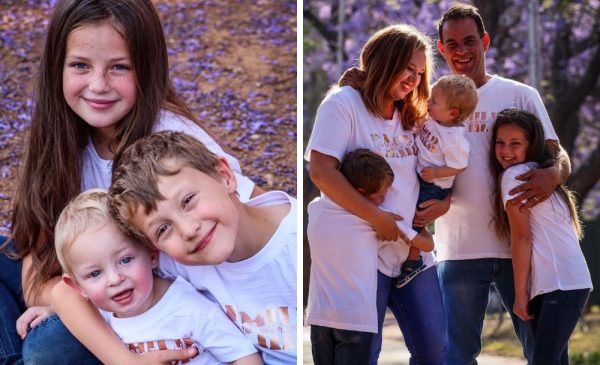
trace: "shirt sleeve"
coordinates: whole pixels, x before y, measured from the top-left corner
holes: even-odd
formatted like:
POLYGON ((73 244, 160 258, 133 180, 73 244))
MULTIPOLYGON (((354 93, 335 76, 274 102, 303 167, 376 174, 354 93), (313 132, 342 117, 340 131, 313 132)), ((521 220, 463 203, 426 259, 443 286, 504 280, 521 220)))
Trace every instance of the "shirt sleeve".
POLYGON ((525 103, 524 109, 532 113, 537 116, 542 124, 544 130, 545 140, 554 140, 558 141, 558 137, 555 131, 551 121, 548 113, 538 92, 535 88, 529 88, 530 91, 525 103))
POLYGON ((312 150, 334 157, 341 161, 348 148, 349 142, 352 134, 353 116, 349 102, 345 100, 339 93, 327 96, 318 109, 312 133, 308 143, 305 155, 305 159, 310 162, 310 154, 312 150))
POLYGON ((520 165, 516 165, 509 168, 503 172, 501 180, 501 195, 504 207, 506 207, 507 201, 515 197, 515 195, 510 195, 508 192, 514 188, 524 183, 524 181, 517 180, 516 177, 530 170, 528 166, 522 164, 520 165))
POLYGON ((198 304, 195 317, 197 331, 194 332, 194 339, 204 351, 208 351, 218 360, 225 363, 229 363, 257 352, 256 348, 249 339, 226 315, 217 304, 212 302, 202 295, 198 294, 198 304))
POLYGON ((468 164, 470 146, 469 148, 469 143, 463 134, 456 134, 453 139, 455 141, 445 148, 444 153, 445 163, 447 167, 458 169, 466 168, 468 164))

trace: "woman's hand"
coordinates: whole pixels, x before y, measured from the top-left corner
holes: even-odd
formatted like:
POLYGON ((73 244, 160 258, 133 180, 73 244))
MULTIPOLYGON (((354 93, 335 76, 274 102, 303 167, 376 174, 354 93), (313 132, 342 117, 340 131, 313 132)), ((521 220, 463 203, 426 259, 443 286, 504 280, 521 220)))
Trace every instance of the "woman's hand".
POLYGON ((520 194, 509 200, 509 203, 513 205, 518 205, 520 210, 531 208, 545 200, 553 193, 562 180, 556 167, 552 166, 544 169, 534 169, 516 177, 519 180, 526 182, 516 187, 509 192, 510 195, 520 194))
POLYGON ((404 219, 398 215, 388 211, 380 210, 380 215, 379 213, 376 219, 370 222, 374 229, 378 238, 383 241, 394 241, 401 237, 405 242, 408 242, 408 238, 404 234, 399 228, 395 222, 404 219))
POLYGON ((431 223, 436 219, 443 215, 449 210, 450 206, 450 196, 443 200, 431 199, 423 202, 418 206, 422 210, 417 210, 413 219, 413 225, 417 227, 424 227, 431 223))
POLYGON ((34 306, 27 309, 18 319, 16 323, 16 328, 18 333, 23 340, 26 337, 28 329, 36 326, 42 321, 55 313, 51 306, 34 306))
POLYGON ((516 295, 513 307, 513 311, 521 320, 526 321, 533 319, 533 315, 532 317, 528 312, 528 303, 527 296, 525 295, 516 295))

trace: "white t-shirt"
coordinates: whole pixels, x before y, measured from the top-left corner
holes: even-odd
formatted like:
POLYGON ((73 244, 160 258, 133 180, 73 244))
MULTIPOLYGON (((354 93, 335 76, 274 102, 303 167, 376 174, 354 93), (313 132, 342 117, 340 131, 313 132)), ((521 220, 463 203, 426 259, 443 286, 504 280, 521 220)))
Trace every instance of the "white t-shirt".
POLYGON ((107 322, 129 349, 139 353, 167 348, 172 349, 190 347, 192 342, 198 346, 200 354, 191 360, 188 364, 218 364, 231 362, 256 352, 256 349, 240 330, 229 319, 217 304, 212 302, 199 292, 189 283, 181 278, 177 278, 155 305, 142 314, 127 318, 116 318, 109 312, 100 311, 107 322))
MULTIPOLYGON (((575 231, 568 207, 563 198, 558 192, 554 192, 549 198, 531 209, 529 218, 532 237, 532 248, 530 282, 530 298, 557 290, 570 290, 592 288, 591 277, 575 231)), ((534 163, 527 163, 513 166, 504 171, 501 184, 502 197, 504 206, 508 200, 514 197, 508 194, 509 190, 523 183, 515 178, 538 166, 534 163)))
POLYGON ((311 261, 309 290, 305 321, 307 325, 317 325, 339 329, 377 333, 378 328, 376 304, 378 249, 377 239, 373 227, 367 222, 337 205, 329 199, 317 198, 307 206, 308 216, 307 236, 310 247, 311 261))
MULTIPOLYGON (((248 178, 242 175, 241 169, 239 163, 236 158, 224 152, 217 142, 200 127, 196 124, 186 118, 167 110, 162 110, 159 121, 155 127, 153 132, 167 131, 165 130, 182 132, 194 137, 201 142, 212 152, 219 156, 226 158, 235 174, 238 184, 237 191, 240 197, 240 200, 244 202, 248 200, 254 187, 254 183, 248 178)), ((106 160, 101 158, 98 154, 90 139, 82 154, 82 178, 81 189, 84 191, 94 188, 99 188, 108 189, 110 185, 112 172, 112 160, 106 160)))
MULTIPOLYGON (((407 222, 412 222, 418 197, 419 185, 415 169, 416 165, 416 147, 412 131, 404 130, 397 109, 390 121, 375 116, 368 111, 361 99, 358 91, 348 86, 334 89, 323 101, 318 109, 314 127, 305 154, 305 159, 310 162, 310 154, 312 150, 331 156, 341 161, 346 153, 357 148, 366 148, 384 157, 394 171, 395 177, 381 208, 400 215, 407 222)), ((398 245, 384 245, 378 251, 378 270, 387 276, 394 277, 399 276, 401 265, 405 259, 398 245)), ((430 266, 436 265, 432 253, 423 253, 424 263, 430 266)), ((323 199, 330 199, 323 194, 323 199)), ((361 261, 354 264, 360 266, 361 261)))
MULTIPOLYGON (((456 169, 461 169, 466 167, 468 163, 469 151, 469 143, 465 136, 465 126, 456 126, 450 127, 444 126, 434 120, 428 119, 419 130, 415 139, 418 152, 417 167, 417 172, 420 174, 424 167, 448 167, 456 169)), ((433 179, 433 183, 441 188, 446 189, 451 188, 455 177, 454 176, 433 179)))
POLYGON ((280 191, 270 191, 250 200, 246 204, 251 206, 290 205, 290 209, 271 238, 261 250, 253 256, 245 260, 231 263, 227 262, 213 266, 188 266, 178 263, 164 254, 160 254, 159 267, 162 274, 168 277, 181 276, 190 282, 197 289, 207 289, 218 302, 231 320, 240 328, 260 351, 265 364, 296 364, 296 329, 297 309, 296 294, 297 280, 296 241, 297 233, 296 216, 296 199, 280 191))
POLYGON ((478 89, 479 101, 475 111, 464 123, 466 127, 466 137, 470 144, 469 162, 467 169, 455 177, 449 211, 435 222, 437 260, 456 260, 486 258, 510 258, 511 254, 508 242, 499 240, 490 225, 492 214, 491 192, 494 186, 488 164, 492 129, 498 112, 506 108, 517 108, 529 111, 538 117, 542 123, 546 139, 558 140, 539 94, 534 88, 518 82, 493 75, 489 81, 478 89))

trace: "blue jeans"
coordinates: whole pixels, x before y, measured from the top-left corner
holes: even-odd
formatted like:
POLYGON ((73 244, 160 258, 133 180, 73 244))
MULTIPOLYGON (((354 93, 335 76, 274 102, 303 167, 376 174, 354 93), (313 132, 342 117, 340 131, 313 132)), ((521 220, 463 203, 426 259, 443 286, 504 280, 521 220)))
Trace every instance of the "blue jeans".
MULTIPOLYGON (((417 174, 420 186, 419 189, 419 194, 417 202, 417 210, 423 210, 419 208, 420 204, 426 201, 434 199, 439 200, 443 200, 447 197, 452 188, 444 189, 432 183, 427 182, 422 179, 420 175, 417 174)), ((415 231, 420 232, 424 227, 416 227, 412 227, 415 231)))
MULTIPOLYGON (((9 252, 14 252, 14 245, 10 244, 4 251, 0 252, 0 365, 17 364, 22 364, 21 347, 22 349, 22 341, 16 330, 16 321, 26 308, 23 299, 23 295, 21 285, 21 269, 22 265, 21 261, 10 258, 7 254, 9 252)), ((4 244, 6 237, 0 235, 0 245, 4 244)))
POLYGON ((59 319, 57 315, 52 315, 44 320, 35 327, 29 330, 28 334, 23 343, 23 360, 25 365, 29 364, 34 365, 53 365, 57 364, 66 365, 99 365, 103 364, 73 336, 59 319))
POLYGON ((530 322, 535 342, 533 350, 533 365, 569 365, 568 350, 568 341, 584 309, 590 293, 590 289, 581 289, 577 290, 563 291, 559 290, 544 294, 534 297, 529 304, 529 311, 534 317, 530 322))
POLYGON ((533 340, 529 325, 517 317, 512 310, 514 302, 514 284, 512 264, 512 259, 486 258, 482 259, 458 260, 443 261, 438 264, 442 294, 447 317, 448 328, 447 337, 447 350, 446 365, 470 365, 477 364, 476 359, 481 350, 481 335, 491 282, 494 283, 512 320, 514 329, 523 347, 525 357, 531 362, 530 356, 533 346, 533 340))
POLYGON ((368 364, 369 356, 373 333, 339 329, 313 325, 311 325, 311 332, 310 332, 313 361, 315 365, 332 365, 336 364, 343 365, 364 365, 368 364))
POLYGON ((405 343, 411 355, 410 365, 442 365, 444 361, 446 320, 439 286, 438 275, 435 267, 424 270, 407 285, 399 289, 394 286, 395 279, 378 272, 377 304, 378 318, 378 334, 374 336, 371 349, 370 364, 375 365, 381 352, 383 323, 385 315, 386 307, 391 310, 398 323, 403 335, 405 343))
MULTIPOLYGON (((30 331, 23 342, 16 331, 16 321, 26 309, 23 299, 21 280, 22 261, 13 259, 5 255, 5 251, 0 254, 0 365, 15 364, 49 365, 60 364, 101 364, 93 355, 70 334, 56 315, 47 318, 30 331)), ((7 251, 14 251, 14 244, 10 243, 7 251)), ((5 242, 6 238, 0 235, 0 244, 5 242)))

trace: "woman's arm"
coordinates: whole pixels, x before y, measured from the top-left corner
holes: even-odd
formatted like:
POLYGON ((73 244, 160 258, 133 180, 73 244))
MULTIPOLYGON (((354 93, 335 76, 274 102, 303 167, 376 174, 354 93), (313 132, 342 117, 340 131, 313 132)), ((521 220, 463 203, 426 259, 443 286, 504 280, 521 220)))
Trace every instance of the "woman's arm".
POLYGON ((388 212, 382 210, 369 201, 356 190, 338 170, 340 162, 334 157, 312 150, 310 154, 310 158, 309 171, 311 179, 318 188, 334 202, 346 210, 370 223, 374 228, 379 239, 386 241, 394 240, 399 237, 400 231, 395 221, 401 219, 398 215, 388 212))
POLYGON ((520 318, 525 321, 529 320, 533 318, 528 312, 528 308, 529 296, 527 292, 527 285, 530 274, 531 267, 532 247, 532 240, 529 222, 529 209, 521 211, 518 206, 506 203, 506 207, 510 228, 510 237, 515 288, 515 299, 513 307, 513 312, 520 318))
POLYGON ((32 256, 29 254, 23 258, 22 271, 22 283, 25 303, 27 307, 40 306, 50 306, 51 299, 50 298, 50 294, 53 287, 61 280, 60 276, 55 277, 46 282, 38 295, 33 295, 31 285, 31 278, 37 274, 37 270, 32 265, 32 256))
POLYGON ((451 194, 447 194, 449 195, 443 200, 432 199, 422 202, 419 206, 420 210, 416 210, 413 220, 413 225, 417 227, 425 227, 436 219, 445 214, 450 208, 451 194))
POLYGON ((70 332, 104 364, 124 365, 135 364, 168 364, 173 361, 190 359, 197 354, 197 350, 192 348, 177 350, 147 352, 140 355, 133 354, 127 349, 101 316, 97 309, 88 301, 81 298, 77 292, 61 281, 54 288, 51 293, 52 306, 70 332))

